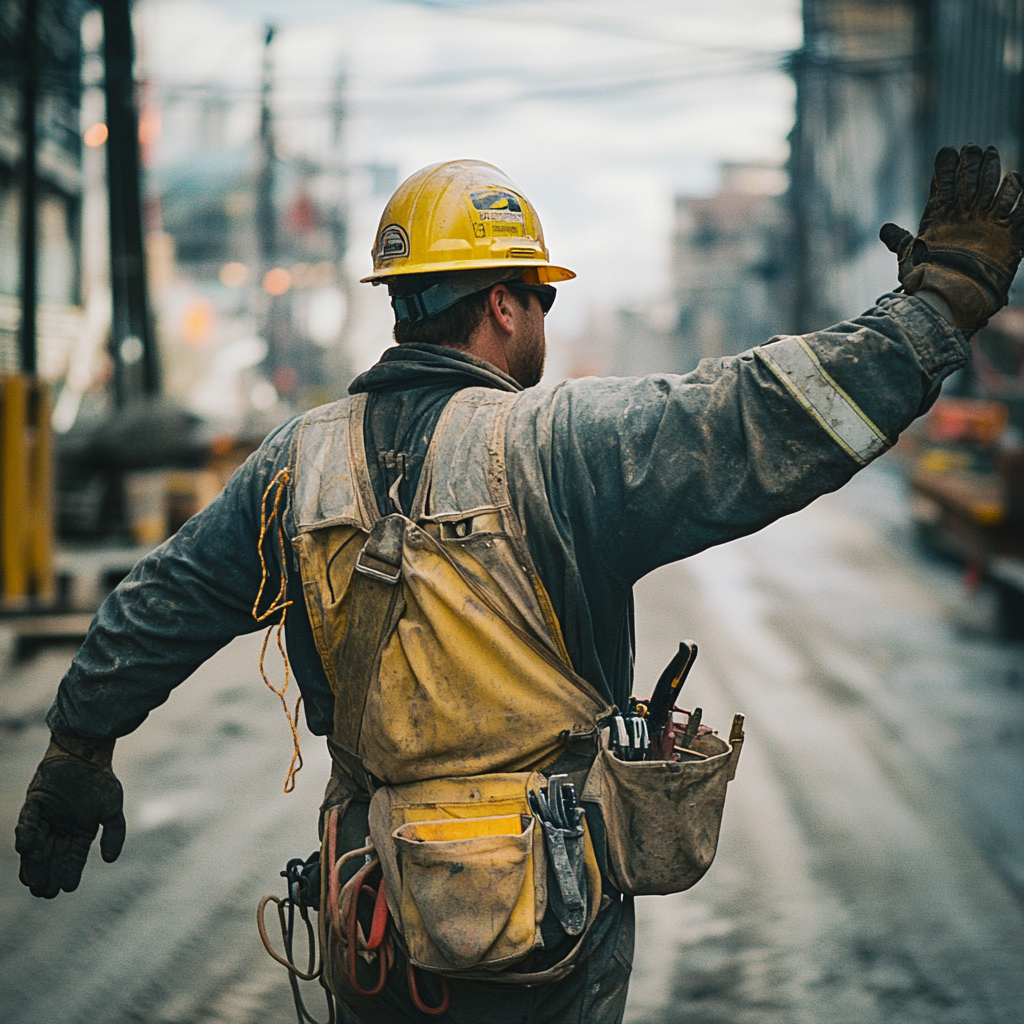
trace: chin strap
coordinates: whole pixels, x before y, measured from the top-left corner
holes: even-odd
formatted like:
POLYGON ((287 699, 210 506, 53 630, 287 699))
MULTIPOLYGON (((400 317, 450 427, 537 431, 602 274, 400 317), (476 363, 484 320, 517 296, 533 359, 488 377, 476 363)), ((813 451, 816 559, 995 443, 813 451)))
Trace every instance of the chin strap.
POLYGON ((445 276, 441 281, 422 291, 404 296, 392 295, 391 302, 397 321, 415 324, 435 316, 464 298, 497 284, 522 276, 523 267, 496 269, 491 268, 475 271, 455 271, 445 276))

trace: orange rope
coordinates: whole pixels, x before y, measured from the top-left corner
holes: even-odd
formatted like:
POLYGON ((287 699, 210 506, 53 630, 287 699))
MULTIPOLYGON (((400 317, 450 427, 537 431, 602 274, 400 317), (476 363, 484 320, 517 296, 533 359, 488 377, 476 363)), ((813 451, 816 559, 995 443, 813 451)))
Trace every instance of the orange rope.
POLYGON ((290 663, 282 641, 282 632, 284 628, 288 609, 293 602, 285 599, 287 592, 287 566, 284 528, 280 505, 291 476, 286 467, 277 473, 265 490, 261 504, 261 525, 258 545, 262 574, 261 582, 252 613, 257 622, 262 622, 279 611, 282 615, 277 626, 277 644, 284 665, 285 677, 283 686, 279 689, 274 686, 268 677, 264 667, 265 653, 274 625, 270 625, 264 638, 259 659, 259 671, 266 686, 279 697, 292 734, 294 750, 283 789, 286 794, 295 789, 295 777, 303 766, 297 728, 298 716, 302 698, 300 694, 295 703, 294 713, 289 710, 286 695, 290 680, 290 663), (264 553, 264 543, 267 532, 276 516, 278 523, 278 535, 281 557, 281 583, 277 594, 263 613, 259 613, 259 605, 270 576, 264 553), (267 501, 275 484, 277 489, 269 517, 266 509, 267 501))

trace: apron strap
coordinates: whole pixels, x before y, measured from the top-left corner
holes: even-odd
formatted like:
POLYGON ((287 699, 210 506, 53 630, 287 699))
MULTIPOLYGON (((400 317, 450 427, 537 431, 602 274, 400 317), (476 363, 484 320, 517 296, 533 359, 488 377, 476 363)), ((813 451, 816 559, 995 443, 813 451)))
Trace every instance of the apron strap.
POLYGON ((333 743, 358 760, 358 747, 366 701, 381 646, 388 632, 401 589, 398 585, 401 578, 403 541, 408 519, 397 513, 378 520, 358 556, 352 583, 348 620, 339 668, 338 689, 335 698, 333 743))

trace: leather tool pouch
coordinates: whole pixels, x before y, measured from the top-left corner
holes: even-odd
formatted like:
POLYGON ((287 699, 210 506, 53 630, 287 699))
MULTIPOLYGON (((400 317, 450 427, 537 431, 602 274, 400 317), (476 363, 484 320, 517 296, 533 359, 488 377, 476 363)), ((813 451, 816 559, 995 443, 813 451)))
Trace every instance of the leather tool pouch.
POLYGON ((716 852, 727 786, 733 767, 733 747, 714 734, 704 734, 695 741, 692 748, 705 756, 706 760, 682 762, 658 761, 627 762, 617 758, 609 748, 609 729, 603 729, 599 751, 582 796, 582 801, 598 803, 604 816, 609 870, 616 885, 625 895, 660 895, 683 891, 694 885, 708 871, 716 852))
MULTIPOLYGON (((523 980, 502 970, 542 946, 540 927, 548 902, 547 861, 540 823, 533 817, 526 798, 527 786, 536 788, 544 781, 538 773, 512 773, 436 780, 381 787, 372 797, 369 820, 370 834, 379 856, 387 888, 388 902, 412 962, 428 970, 480 978, 481 971, 498 970, 494 980, 523 980)), ((590 907, 585 905, 580 930, 593 919, 600 896, 600 878, 591 846, 585 872, 592 877, 590 907)), ((580 830, 580 859, 582 863, 584 832, 580 830)))

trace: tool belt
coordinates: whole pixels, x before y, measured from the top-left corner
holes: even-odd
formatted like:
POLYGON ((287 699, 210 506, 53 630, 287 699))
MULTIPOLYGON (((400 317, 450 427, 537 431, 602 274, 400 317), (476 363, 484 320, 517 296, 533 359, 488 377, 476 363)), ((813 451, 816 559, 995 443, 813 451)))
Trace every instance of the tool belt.
POLYGON ((330 743, 340 790, 369 796, 367 863, 343 887, 337 872, 346 860, 337 850, 337 816, 328 819, 322 857, 328 871, 323 888, 323 914, 334 949, 324 956, 327 985, 340 996, 346 989, 368 995, 384 984, 388 960, 395 955, 386 945, 387 925, 408 959, 410 989, 420 1005, 415 968, 453 977, 529 985, 558 980, 570 971, 601 903, 602 881, 586 814, 601 822, 608 873, 618 889, 626 895, 664 894, 688 889, 707 871, 715 854, 728 781, 733 777, 738 749, 706 728, 688 741, 687 761, 626 761, 617 756, 608 725, 598 731, 595 755, 578 773, 583 806, 577 814, 550 810, 561 774, 539 771, 497 772, 386 784, 370 770, 359 751, 370 681, 382 673, 382 651, 399 630, 416 597, 401 601, 398 583, 406 568, 403 539, 419 529, 397 513, 377 523, 356 556, 342 664, 345 671, 347 703, 337 702, 335 730, 330 743), (579 939, 564 958, 544 970, 524 970, 521 963, 542 947, 541 924, 549 906, 567 934, 579 939), (373 892, 373 924, 368 936, 356 923, 359 899, 373 892), (380 972, 376 987, 360 980, 358 959, 376 959, 380 972), (379 875, 377 890, 366 884, 379 875))
POLYGON ((530 812, 528 793, 538 793, 544 777, 535 772, 440 780, 377 789, 369 805, 369 835, 364 846, 343 852, 342 825, 350 798, 330 807, 325 815, 321 860, 325 866, 321 888, 320 925, 322 976, 326 988, 344 1001, 347 995, 372 996, 381 992, 400 948, 407 962, 406 973, 412 1001, 425 1014, 443 1013, 448 1004, 448 978, 464 978, 516 985, 555 982, 570 972, 601 904, 601 876, 592 842, 585 826, 578 831, 580 875, 573 875, 573 889, 580 897, 584 915, 576 929, 577 941, 557 963, 544 970, 522 970, 523 962, 541 948, 540 924, 561 882, 550 863, 541 822, 530 812), (441 999, 431 1005, 423 996, 422 970, 440 976, 441 999))

